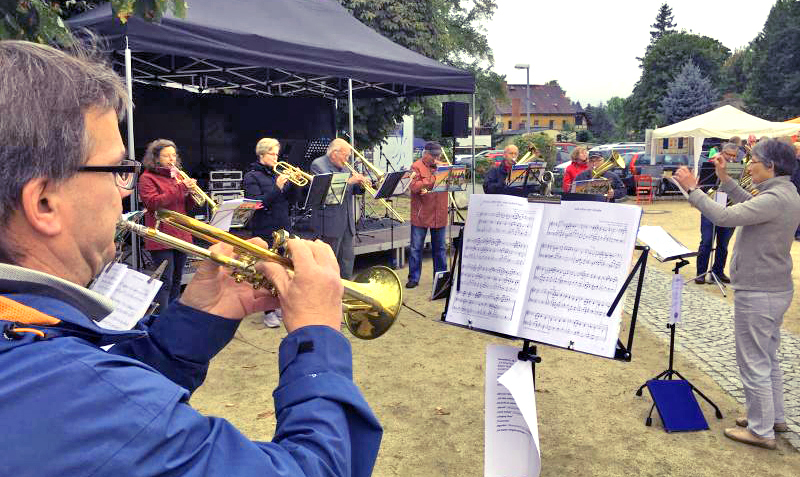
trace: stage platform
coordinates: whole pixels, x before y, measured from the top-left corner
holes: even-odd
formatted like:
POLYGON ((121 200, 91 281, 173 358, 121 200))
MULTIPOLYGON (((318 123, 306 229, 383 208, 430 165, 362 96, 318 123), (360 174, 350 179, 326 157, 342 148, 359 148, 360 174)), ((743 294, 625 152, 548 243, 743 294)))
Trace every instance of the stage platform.
MULTIPOLYGON (((406 247, 410 247, 410 223, 405 223, 388 228, 382 228, 357 230, 357 234, 354 238, 354 253, 356 256, 375 252, 392 250, 394 260, 393 261, 395 270, 405 267, 405 257, 406 247)), ((457 236, 461 227, 454 225, 450 225, 446 238, 448 245, 453 237, 457 236)), ((426 245, 430 243, 430 233, 427 233, 425 241, 426 245)))

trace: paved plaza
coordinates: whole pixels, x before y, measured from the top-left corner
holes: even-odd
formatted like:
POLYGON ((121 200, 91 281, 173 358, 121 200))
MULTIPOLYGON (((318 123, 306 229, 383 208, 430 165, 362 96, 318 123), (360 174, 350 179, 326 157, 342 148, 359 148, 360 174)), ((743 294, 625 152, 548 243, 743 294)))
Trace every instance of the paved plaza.
MULTIPOLYGON (((705 287, 688 284, 684 287, 682 302, 682 320, 676 329, 675 350, 708 374, 726 391, 741 403, 743 413, 745 399, 736 362, 734 341, 733 306, 724 300, 703 291, 705 287)), ((636 326, 644 325, 666 341, 664 345, 668 346, 670 332, 666 325, 669 314, 672 275, 650 266, 646 272, 636 326)), ((790 432, 776 434, 787 439, 796 450, 800 451, 800 370, 797 365, 800 358, 800 337, 782 329, 779 353, 784 374, 786 415, 790 432)), ((635 280, 626 296, 625 312, 632 312, 635 286, 635 280)), ((716 419, 710 407, 698 397, 707 419, 716 419)), ((677 369, 690 382, 693 378, 677 369)), ((668 363, 662 369, 654 370, 654 375, 666 368, 668 363)), ((724 416, 732 422, 734 416, 724 416)), ((729 287, 726 293, 734 293, 729 287)), ((634 338, 634 357, 636 351, 634 338)))

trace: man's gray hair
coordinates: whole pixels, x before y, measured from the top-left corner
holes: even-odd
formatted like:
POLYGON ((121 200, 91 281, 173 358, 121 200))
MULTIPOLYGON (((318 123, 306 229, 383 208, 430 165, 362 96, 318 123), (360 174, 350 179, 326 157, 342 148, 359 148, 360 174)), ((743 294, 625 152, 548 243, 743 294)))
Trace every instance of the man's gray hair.
MULTIPOLYGON (((33 178, 44 177, 58 181, 70 178, 87 159, 91 146, 85 126, 85 114, 91 110, 103 111, 114 110, 119 118, 123 117, 127 100, 127 94, 121 78, 101 61, 96 47, 77 47, 69 54, 49 46, 27 42, 6 40, 0 42, 0 144, 0 175, 3 179, 0 188, 0 225, 6 225, 12 213, 20 204, 23 186, 33 178)), ((0 262, 10 261, 10 251, 6 250, 5 240, 0 239, 0 262)))
POLYGON ((336 138, 330 142, 327 148, 326 153, 327 157, 331 155, 331 153, 342 148, 349 148, 349 143, 341 138, 336 138))
POLYGON ((732 142, 727 142, 722 145, 720 149, 721 153, 723 151, 729 150, 727 151, 733 151, 738 154, 739 149, 738 145, 732 142))

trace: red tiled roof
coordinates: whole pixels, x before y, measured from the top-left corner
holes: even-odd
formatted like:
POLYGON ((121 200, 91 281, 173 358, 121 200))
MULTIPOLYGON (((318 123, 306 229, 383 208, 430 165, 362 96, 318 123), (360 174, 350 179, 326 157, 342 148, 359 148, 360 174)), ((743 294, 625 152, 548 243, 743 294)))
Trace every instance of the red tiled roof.
MULTIPOLYGON (((563 92, 558 86, 552 85, 530 85, 530 98, 531 102, 530 109, 530 114, 575 114, 584 111, 579 103, 573 103, 563 92)), ((525 115, 526 89, 526 84, 509 84, 507 87, 507 93, 508 101, 504 104, 495 104, 495 110, 498 115, 503 114, 507 115, 512 113, 512 103, 514 99, 520 99, 520 113, 525 115)))

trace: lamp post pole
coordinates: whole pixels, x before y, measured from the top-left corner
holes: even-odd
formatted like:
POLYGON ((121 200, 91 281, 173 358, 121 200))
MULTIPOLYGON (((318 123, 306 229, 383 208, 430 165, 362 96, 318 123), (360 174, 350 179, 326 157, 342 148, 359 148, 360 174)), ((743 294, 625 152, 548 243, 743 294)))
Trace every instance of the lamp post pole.
POLYGON ((519 64, 515 65, 516 69, 526 69, 526 114, 527 118, 526 125, 526 133, 529 134, 530 132, 530 123, 531 119, 530 114, 530 101, 529 78, 529 74, 530 64, 519 64))

